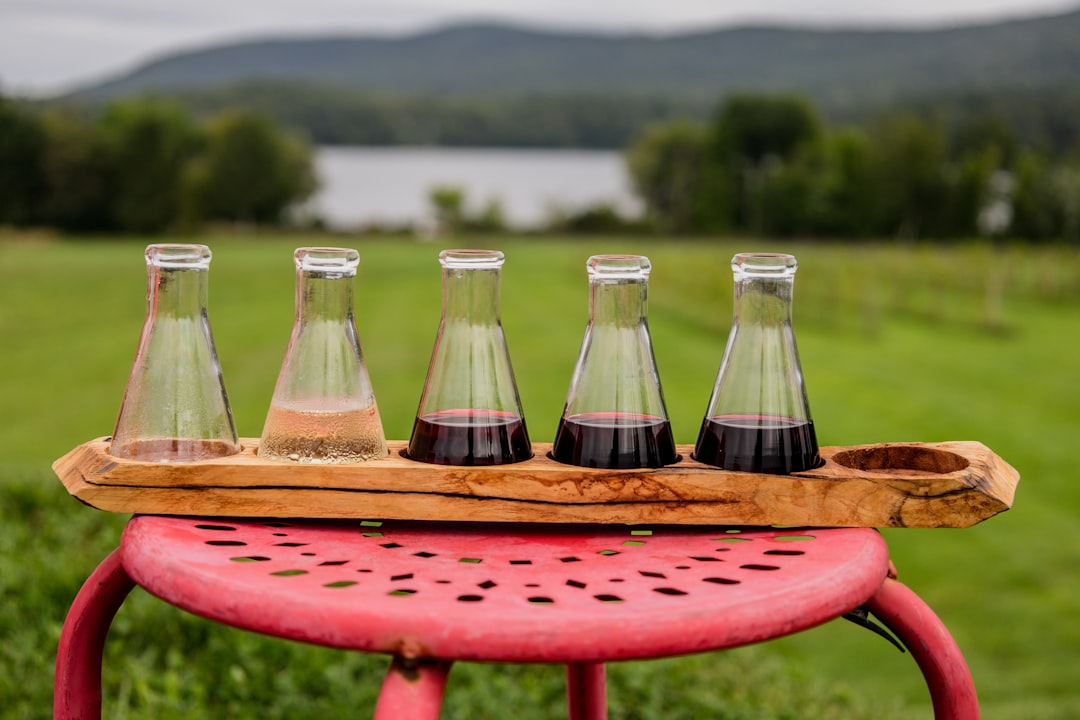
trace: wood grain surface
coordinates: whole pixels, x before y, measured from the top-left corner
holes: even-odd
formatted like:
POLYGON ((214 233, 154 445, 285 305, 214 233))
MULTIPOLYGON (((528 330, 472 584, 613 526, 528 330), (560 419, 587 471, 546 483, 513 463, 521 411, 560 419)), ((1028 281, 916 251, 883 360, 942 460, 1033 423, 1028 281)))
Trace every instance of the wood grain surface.
POLYGON ((533 443, 534 457, 526 462, 503 466, 461 467, 417 463, 404 456, 405 442, 391 440, 388 457, 363 463, 323 465, 282 462, 258 457, 258 439, 243 439, 241 454, 191 463, 151 463, 115 458, 109 454, 109 438, 100 438, 75 447, 52 466, 72 496, 93 507, 111 512, 211 516, 402 519, 500 522, 785 525, 829 527, 969 527, 1011 507, 1020 474, 981 442, 897 443, 821 448, 822 467, 786 476, 725 471, 692 460, 692 445, 679 445, 680 461, 659 469, 608 470, 579 468, 551 460, 549 443, 533 443))

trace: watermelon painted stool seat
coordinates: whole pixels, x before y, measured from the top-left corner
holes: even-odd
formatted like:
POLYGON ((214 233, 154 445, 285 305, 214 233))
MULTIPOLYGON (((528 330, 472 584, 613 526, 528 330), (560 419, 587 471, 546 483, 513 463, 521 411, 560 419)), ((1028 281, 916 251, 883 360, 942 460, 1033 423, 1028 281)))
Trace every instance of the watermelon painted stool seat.
POLYGON ((883 538, 873 529, 777 529, 679 526, 548 525, 276 520, 135 516, 127 525, 119 548, 103 561, 79 591, 64 625, 57 659, 54 718, 101 717, 101 654, 112 618, 135 584, 171 604, 212 620, 281 638, 393 656, 375 711, 376 718, 438 718, 449 671, 454 661, 565 663, 567 667, 569 718, 606 718, 605 661, 664 657, 733 647, 787 635, 856 611, 870 611, 910 649, 927 681, 937 718, 978 718, 975 690, 964 659, 944 625, 918 597, 894 578, 883 538))

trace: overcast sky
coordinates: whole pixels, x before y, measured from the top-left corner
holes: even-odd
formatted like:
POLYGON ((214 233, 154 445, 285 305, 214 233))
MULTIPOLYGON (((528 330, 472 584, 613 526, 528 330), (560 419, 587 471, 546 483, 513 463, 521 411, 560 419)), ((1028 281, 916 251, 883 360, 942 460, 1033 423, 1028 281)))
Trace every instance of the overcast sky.
POLYGON ((0 92, 45 94, 121 72, 154 57, 174 51, 250 37, 355 33, 404 34, 452 21, 487 19, 604 31, 635 30, 666 32, 706 26, 723 26, 752 21, 868 26, 914 25, 934 26, 1049 13, 1080 6, 1079 0, 857 0, 467 0, 169 0, 0 0, 0 92))

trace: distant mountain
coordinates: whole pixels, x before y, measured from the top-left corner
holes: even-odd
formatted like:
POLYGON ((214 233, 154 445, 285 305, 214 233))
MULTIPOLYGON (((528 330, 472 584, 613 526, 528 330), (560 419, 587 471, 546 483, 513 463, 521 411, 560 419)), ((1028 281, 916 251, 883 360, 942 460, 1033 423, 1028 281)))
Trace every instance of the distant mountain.
POLYGON ((713 102, 735 90, 794 91, 807 95, 823 107, 839 109, 891 102, 915 95, 1080 85, 1080 9, 1064 14, 974 26, 931 30, 810 29, 752 26, 667 35, 562 32, 489 24, 464 25, 398 38, 369 36, 258 40, 174 54, 149 63, 125 75, 75 93, 74 97, 97 100, 138 93, 201 89, 254 81, 342 87, 385 95, 499 98, 533 95, 629 95, 692 103, 713 102))
POLYGON ((1007 124, 1022 144, 1069 152, 1080 140, 1080 9, 1055 16, 938 30, 833 30, 754 26, 667 35, 560 32, 490 24, 463 25, 397 38, 373 36, 260 40, 173 54, 123 75, 50 102, 93 106, 126 96, 151 94, 171 96, 202 117, 237 105, 265 115, 323 144, 626 148, 645 126, 678 118, 705 119, 731 92, 792 93, 808 97, 830 121, 864 123, 881 112, 899 109, 939 118, 956 128, 976 116, 1007 124))

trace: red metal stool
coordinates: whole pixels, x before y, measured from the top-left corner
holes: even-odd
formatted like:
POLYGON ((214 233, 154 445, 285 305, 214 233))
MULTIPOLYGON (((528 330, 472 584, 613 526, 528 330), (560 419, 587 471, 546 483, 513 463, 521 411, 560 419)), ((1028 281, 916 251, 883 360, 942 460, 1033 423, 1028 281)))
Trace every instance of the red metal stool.
POLYGON ((874 613, 911 651, 927 680, 937 718, 978 718, 977 698, 965 661, 945 627, 926 604, 891 576, 886 544, 874 529, 791 530, 684 527, 575 526, 266 521, 137 516, 126 526, 120 548, 105 559, 80 590, 65 622, 58 653, 54 705, 55 718, 101 717, 101 656, 110 621, 135 583, 171 604, 210 619, 274 636, 329 646, 394 655, 375 710, 375 718, 437 718, 449 670, 454 661, 559 662, 567 664, 569 718, 606 718, 604 661, 662 657, 737 646, 791 634, 861 608, 874 613))

